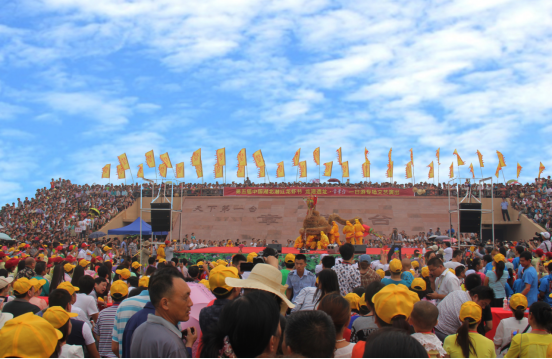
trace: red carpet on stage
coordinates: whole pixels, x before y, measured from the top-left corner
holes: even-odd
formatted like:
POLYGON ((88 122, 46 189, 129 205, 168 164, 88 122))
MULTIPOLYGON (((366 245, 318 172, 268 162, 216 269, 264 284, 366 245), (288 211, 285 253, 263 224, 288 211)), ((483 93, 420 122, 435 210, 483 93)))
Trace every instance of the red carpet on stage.
MULTIPOLYGON (((175 253, 228 253, 230 254, 239 253, 239 247, 210 247, 201 249, 182 251, 175 251, 175 253)), ((242 252, 246 254, 252 252, 258 253, 264 249, 264 247, 243 247, 242 252)), ((282 253, 285 254, 291 253, 295 254, 299 254, 301 252, 297 249, 288 247, 282 247, 282 253)), ((380 255, 382 248, 367 248, 366 254, 375 255, 380 255)), ((412 255, 417 248, 402 248, 402 254, 408 255, 412 255)), ((310 254, 327 254, 328 252, 324 250, 310 250, 310 254)))

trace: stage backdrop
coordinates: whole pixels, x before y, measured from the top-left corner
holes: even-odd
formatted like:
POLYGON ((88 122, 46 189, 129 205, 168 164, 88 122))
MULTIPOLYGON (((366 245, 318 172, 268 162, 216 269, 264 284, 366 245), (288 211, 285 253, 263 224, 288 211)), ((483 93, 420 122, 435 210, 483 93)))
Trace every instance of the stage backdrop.
POLYGON ((366 197, 383 196, 391 196, 396 197, 403 196, 414 196, 412 189, 393 189, 373 188, 355 189, 344 187, 325 187, 311 188, 297 187, 275 188, 260 188, 256 187, 252 188, 234 188, 224 187, 224 196, 241 196, 245 197, 249 196, 286 197, 292 196, 300 197, 312 195, 321 197, 340 196, 366 197))

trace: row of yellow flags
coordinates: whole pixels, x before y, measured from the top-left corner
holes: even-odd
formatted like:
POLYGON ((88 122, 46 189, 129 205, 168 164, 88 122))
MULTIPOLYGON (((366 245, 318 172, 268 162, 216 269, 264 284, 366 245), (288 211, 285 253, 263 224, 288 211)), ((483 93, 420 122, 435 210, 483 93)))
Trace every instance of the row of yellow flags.
MULTIPOLYGON (((214 166, 214 172, 215 178, 222 178, 224 174, 223 170, 226 165, 226 159, 225 148, 216 150, 216 157, 217 161, 214 166)), ((258 179, 266 176, 266 167, 261 149, 253 153, 253 158, 258 171, 258 179)), ((298 166, 300 178, 307 178, 307 162, 300 160, 301 149, 298 149, 292 160, 293 166, 298 166)), ((203 176, 201 148, 193 152, 191 159, 191 163, 195 168, 198 179, 203 176)), ((244 178, 247 162, 246 149, 242 148, 237 155, 238 164, 237 177, 244 178)), ((125 170, 130 170, 129 162, 125 153, 118 157, 117 173, 119 179, 125 179, 125 170)), ((173 168, 168 152, 160 155, 161 163, 159 167, 159 172, 162 177, 167 178, 167 168, 173 168)), ((340 147, 337 151, 337 160, 342 169, 342 177, 349 178, 349 166, 348 161, 342 161, 342 150, 340 147)), ((368 158, 369 151, 365 148, 365 161, 362 165, 363 178, 370 177, 370 162, 368 158)), ((406 178, 412 178, 414 165, 413 150, 410 149, 410 160, 405 167, 406 178)), ((388 162, 386 174, 386 178, 393 178, 392 148, 388 152, 388 162)), ((499 161, 495 175, 498 179, 500 170, 507 165, 502 152, 496 151, 499 161)), ((154 153, 152 149, 145 154, 147 164, 150 169, 156 167, 154 153)), ((184 162, 176 164, 175 173, 175 178, 184 178, 184 162)), ((285 177, 284 160, 277 164, 276 178, 285 177)), ((324 164, 324 176, 332 177, 333 160, 324 164)), ((102 178, 110 178, 111 163, 102 168, 102 178)), ((314 162, 320 166, 320 146, 313 151, 314 162)), ((457 166, 466 165, 455 148, 453 153, 457 158, 457 166)), ((426 167, 429 167, 428 179, 434 178, 434 165, 433 161, 426 167)), ((137 177, 144 178, 144 166, 139 164, 137 177)), ((479 150, 477 151, 480 167, 484 167, 483 156, 479 150)), ((449 168, 449 178, 454 178, 454 161, 449 168)), ((539 179, 545 168, 541 161, 539 168, 539 179)), ((437 161, 440 166, 440 147, 436 152, 437 161)), ((517 163, 517 177, 519 177, 522 167, 517 163)), ((469 169, 475 179, 473 164, 470 164, 469 169)))

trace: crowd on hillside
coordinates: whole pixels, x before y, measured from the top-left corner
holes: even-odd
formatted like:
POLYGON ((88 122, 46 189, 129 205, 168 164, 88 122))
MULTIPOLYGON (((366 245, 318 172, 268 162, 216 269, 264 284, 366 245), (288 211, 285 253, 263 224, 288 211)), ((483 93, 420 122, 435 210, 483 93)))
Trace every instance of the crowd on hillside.
POLYGON ((518 221, 523 213, 524 214, 536 223, 548 230, 552 229, 552 182, 549 177, 548 179, 537 180, 534 186, 518 186, 511 192, 510 196, 513 208, 519 211, 518 221))

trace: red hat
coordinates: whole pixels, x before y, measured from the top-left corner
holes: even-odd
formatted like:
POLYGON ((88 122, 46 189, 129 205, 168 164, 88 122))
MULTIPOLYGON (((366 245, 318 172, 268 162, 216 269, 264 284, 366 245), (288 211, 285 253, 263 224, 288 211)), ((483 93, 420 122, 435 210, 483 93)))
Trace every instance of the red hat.
POLYGON ((73 262, 77 260, 70 255, 66 257, 65 260, 69 262, 73 262))
POLYGON ((64 261, 64 258, 60 257, 56 257, 55 259, 54 257, 54 263, 60 263, 64 261))
POLYGON ((64 250, 62 249, 64 248, 60 245, 61 246, 57 246, 55 249, 58 251, 64 250))
POLYGON ((32 247, 28 244, 26 244, 24 247, 25 248, 27 248, 32 247))
POLYGON ((87 247, 90 246, 86 243, 84 243, 80 246, 83 247, 87 247))
POLYGON ((48 258, 48 265, 52 264, 53 262, 54 264, 57 257, 55 258, 48 258))
POLYGON ((538 257, 542 257, 544 254, 543 250, 539 248, 540 249, 533 250, 532 252, 536 254, 537 254, 538 257))
POLYGON ((164 245, 169 245, 170 243, 169 239, 168 241, 167 239, 164 243, 166 244, 164 245))
POLYGON ((545 254, 548 259, 551 259, 552 257, 552 252, 548 252, 546 253, 545 254))
POLYGON ((51 268, 53 265, 54 264, 47 264, 47 268, 51 268))
POLYGON ((13 258, 9 260, 5 263, 5 268, 8 269, 9 269, 13 268, 17 266, 19 262, 19 259, 17 258, 13 258))
POLYGON ((7 256, 7 254, 2 251, 0 251, 0 258, 3 257, 7 256))

